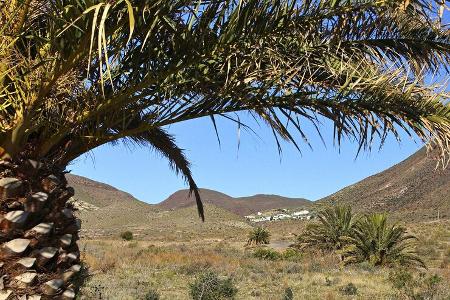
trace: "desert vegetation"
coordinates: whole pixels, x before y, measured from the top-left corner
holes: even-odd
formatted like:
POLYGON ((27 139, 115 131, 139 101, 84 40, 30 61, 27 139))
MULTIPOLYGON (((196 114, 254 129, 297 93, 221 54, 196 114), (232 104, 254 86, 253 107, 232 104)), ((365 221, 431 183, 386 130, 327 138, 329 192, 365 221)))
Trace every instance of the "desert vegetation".
POLYGON ((170 125, 206 117, 210 118, 217 134, 216 118, 223 118, 244 127, 239 114, 244 112, 270 128, 280 152, 283 138, 300 150, 299 139, 309 144, 303 125, 308 122, 319 131, 327 119, 331 125, 337 145, 345 138, 355 141, 359 150, 370 150, 374 138, 383 145, 388 135, 400 139, 402 129, 437 150, 442 163, 448 160, 450 143, 450 97, 439 84, 430 84, 427 75, 449 71, 450 39, 442 15, 447 6, 440 0, 382 1, 296 1, 292 0, 202 1, 133 0, 99 1, 72 0, 61 1, 26 0, 22 1, 2 1, 0 9, 0 197, 2 265, 2 293, 12 297, 75 297, 73 278, 81 269, 78 244, 80 225, 68 200, 74 195, 65 178, 68 165, 74 160, 100 146, 123 141, 154 149, 184 178, 196 200, 199 216, 204 219, 203 205, 187 159, 168 130, 170 125), (15 266, 25 260, 25 269, 15 266))
POLYGON ((254 245, 252 244, 258 245, 269 244, 270 242, 270 234, 268 230, 262 227, 255 227, 249 234, 247 242, 247 245, 254 245))
MULTIPOLYGON (((253 256, 254 249, 246 249, 241 245, 245 244, 246 231, 219 243, 200 239, 188 241, 173 242, 169 245, 163 242, 157 244, 153 241, 137 240, 135 247, 129 247, 127 243, 119 240, 99 240, 82 242, 83 259, 89 267, 90 277, 81 290, 81 295, 87 299, 144 299, 148 290, 154 290, 158 292, 160 299, 193 299, 191 286, 206 276, 217 278, 218 282, 229 280, 236 290, 235 299, 282 299, 287 295, 293 295, 295 299, 383 299, 445 299, 450 296, 448 267, 442 265, 446 258, 450 233, 450 222, 442 221, 438 223, 426 223, 408 224, 408 228, 417 236, 417 246, 428 269, 417 268, 409 266, 375 266, 367 261, 343 266, 340 257, 331 251, 326 251, 310 248, 295 252, 295 257, 288 249, 273 249, 269 245, 262 248, 277 254, 276 259, 267 259, 253 256), (211 272, 215 275, 205 275, 211 272), (432 244, 429 239, 432 235, 432 244)), ((273 231, 272 240, 276 241, 284 237, 273 231)), ((276 222, 278 227, 283 228, 283 224, 276 222)), ((291 237, 293 244, 296 237, 291 237)))
POLYGON ((387 214, 367 214, 360 216, 354 215, 349 207, 339 206, 335 206, 326 209, 318 214, 318 222, 311 224, 306 228, 305 232, 300 235, 296 247, 301 249, 312 248, 319 250, 332 252, 339 255, 344 264, 367 262, 373 266, 386 265, 384 266, 407 265, 425 268, 423 260, 418 256, 416 248, 416 237, 408 233, 405 227, 395 224, 389 224, 387 214))

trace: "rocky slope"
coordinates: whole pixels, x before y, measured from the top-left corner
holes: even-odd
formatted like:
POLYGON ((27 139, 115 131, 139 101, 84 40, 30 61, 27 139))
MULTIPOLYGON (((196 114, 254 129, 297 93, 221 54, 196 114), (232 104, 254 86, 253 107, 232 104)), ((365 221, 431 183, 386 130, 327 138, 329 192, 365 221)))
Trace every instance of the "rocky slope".
POLYGON ((428 154, 425 149, 421 149, 410 157, 396 165, 382 172, 367 178, 318 201, 318 204, 340 203, 349 205, 357 211, 386 211, 394 214, 404 219, 416 220, 419 219, 434 219, 438 217, 445 218, 450 218, 450 166, 444 170, 441 168, 436 169, 436 162, 435 158, 436 154, 432 152, 428 154))

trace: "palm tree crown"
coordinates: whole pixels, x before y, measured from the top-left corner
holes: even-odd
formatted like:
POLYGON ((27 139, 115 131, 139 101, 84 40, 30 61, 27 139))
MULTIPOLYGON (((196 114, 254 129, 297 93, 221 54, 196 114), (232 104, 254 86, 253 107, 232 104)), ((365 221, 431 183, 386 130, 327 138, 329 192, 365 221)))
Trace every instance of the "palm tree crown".
POLYGON ((254 244, 258 245, 263 244, 269 244, 270 242, 270 234, 268 230, 262 227, 257 227, 249 233, 247 244, 248 245, 254 244))
POLYGON ((355 218, 350 207, 338 206, 327 208, 319 213, 317 217, 319 222, 308 225, 304 234, 299 236, 298 245, 300 248, 311 247, 316 247, 323 250, 341 250, 346 244, 347 238, 353 234, 355 223, 355 218))
POLYGON ((339 144, 344 135, 357 141, 360 150, 370 148, 373 139, 377 137, 383 141, 389 133, 399 137, 399 128, 417 136, 423 141, 433 141, 441 150, 443 159, 448 154, 450 141, 450 111, 448 94, 423 83, 428 72, 447 71, 450 54, 449 29, 439 21, 444 6, 441 0, 379 1, 369 0, 305 1, 283 0, 196 1, 164 0, 65 1, 15 0, 1 4, 0 31, 3 38, 0 44, 0 158, 16 160, 22 157, 33 158, 62 166, 95 147, 120 140, 127 140, 155 148, 168 158, 172 166, 183 175, 198 199, 197 187, 191 175, 188 162, 169 134, 163 127, 174 123, 202 117, 210 117, 215 126, 215 117, 224 117, 244 126, 233 113, 244 111, 271 127, 276 138, 286 139, 297 145, 297 136, 308 143, 307 137, 302 129, 305 121, 312 123, 318 130, 324 118, 332 121, 335 131, 335 140, 339 144))
POLYGON ((409 235, 404 227, 397 225, 389 225, 386 214, 373 214, 364 216, 357 224, 353 234, 349 239, 349 246, 344 250, 345 262, 358 262, 367 261, 375 266, 380 265, 411 265, 425 267, 424 263, 417 254, 414 247, 415 236, 409 235))

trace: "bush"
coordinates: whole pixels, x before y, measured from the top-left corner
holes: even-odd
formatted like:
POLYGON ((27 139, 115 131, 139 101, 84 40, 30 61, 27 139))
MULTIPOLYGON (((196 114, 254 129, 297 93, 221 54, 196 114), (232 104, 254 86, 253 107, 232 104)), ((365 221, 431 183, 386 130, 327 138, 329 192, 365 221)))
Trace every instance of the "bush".
POLYGON ((281 255, 283 260, 294 261, 296 262, 301 260, 302 258, 302 253, 299 251, 293 248, 287 248, 281 255))
POLYGON ((193 300, 211 300, 230 299, 234 299, 234 297, 237 293, 237 289, 234 285, 231 278, 221 279, 219 277, 216 273, 210 271, 200 275, 195 281, 194 283, 190 284, 190 294, 193 300))
POLYGON ((129 231, 124 231, 126 232, 122 232, 120 235, 120 237, 124 240, 129 241, 133 240, 133 233, 129 231))
POLYGON ((159 300, 160 298, 159 293, 154 290, 149 290, 146 294, 144 298, 146 300, 159 300))
POLYGON ((270 242, 270 234, 268 230, 262 227, 257 227, 249 233, 247 243, 247 245, 251 245, 253 244, 257 245, 264 244, 269 244, 270 242))
POLYGON ((348 283, 347 285, 342 287, 340 290, 344 295, 356 295, 357 293, 357 287, 352 283, 348 283))
POLYGON ((292 300, 294 299, 293 290, 289 287, 285 289, 283 300, 292 300))
POLYGON ((253 252, 253 256, 260 259, 269 260, 277 260, 282 258, 282 255, 278 252, 274 250, 271 249, 259 248, 253 252))
POLYGON ((442 278, 435 274, 429 275, 422 273, 416 275, 405 269, 397 269, 389 273, 389 280, 394 288, 397 290, 397 293, 400 298, 415 300, 436 299, 443 299, 450 296, 449 294, 445 295, 445 291, 441 289, 442 278))

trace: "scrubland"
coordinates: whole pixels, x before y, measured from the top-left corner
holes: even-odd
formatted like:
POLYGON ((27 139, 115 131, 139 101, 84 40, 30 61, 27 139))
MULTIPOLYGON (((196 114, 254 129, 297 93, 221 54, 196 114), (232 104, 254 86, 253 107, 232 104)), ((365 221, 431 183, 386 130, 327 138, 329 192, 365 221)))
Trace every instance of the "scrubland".
MULTIPOLYGON (((374 267, 366 263, 343 266, 336 255, 310 251, 298 252, 273 260, 254 257, 255 247, 245 247, 245 234, 222 240, 218 235, 216 241, 197 236, 188 240, 156 241, 139 240, 127 241, 108 239, 82 240, 80 244, 82 251, 82 258, 86 268, 86 277, 79 298, 84 299, 154 299, 149 297, 152 291, 158 293, 161 299, 191 299, 189 285, 205 271, 212 271, 224 278, 230 278, 237 289, 236 299, 286 299, 286 289, 290 288, 295 299, 428 299, 450 299, 450 221, 408 224, 408 228, 419 238, 417 250, 426 263, 428 269, 401 269, 382 267, 374 267)), ((295 223, 281 223, 269 225, 273 233, 272 244, 265 247, 283 254, 287 245, 295 240, 295 223)), ((303 227, 299 223, 298 231, 303 227)))

